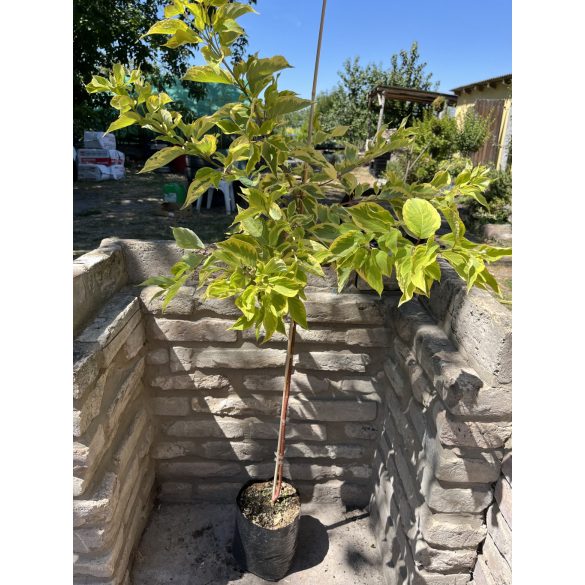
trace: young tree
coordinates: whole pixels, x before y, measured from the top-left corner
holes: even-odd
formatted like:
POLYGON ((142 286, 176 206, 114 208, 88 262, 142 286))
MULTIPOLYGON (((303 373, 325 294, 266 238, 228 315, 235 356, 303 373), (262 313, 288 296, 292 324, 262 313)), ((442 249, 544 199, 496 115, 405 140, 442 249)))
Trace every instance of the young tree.
POLYGON ((470 288, 474 285, 499 292, 499 286, 485 265, 511 254, 511 250, 473 243, 465 238, 465 228, 459 216, 458 203, 471 198, 485 204, 482 192, 488 184, 486 168, 467 169, 454 179, 446 172, 439 172, 429 184, 409 184, 397 177, 362 197, 370 185, 360 184, 352 171, 378 156, 410 145, 414 132, 402 126, 386 141, 381 129, 362 158, 353 144, 345 142, 344 159, 331 165, 313 145, 345 135, 349 128, 340 125, 328 132, 308 130, 309 144, 277 132, 284 115, 304 109, 310 104, 291 91, 278 89, 278 73, 290 66, 283 56, 264 58, 253 55, 233 66, 229 61, 232 45, 244 32, 235 19, 252 10, 248 5, 221 0, 173 1, 172 5, 184 19, 168 18, 152 26, 149 33, 165 31, 172 40, 183 37, 183 21, 204 49, 205 65, 190 67, 184 80, 232 85, 242 92, 239 100, 187 124, 179 113, 166 107, 172 101, 167 94, 154 92, 139 70, 127 71, 117 64, 108 78, 95 75, 87 90, 113 95, 112 104, 120 113, 110 131, 136 124, 153 130, 168 146, 149 158, 142 172, 154 170, 184 154, 198 155, 209 164, 198 171, 189 188, 186 205, 190 205, 221 180, 243 182, 246 208, 239 208, 227 238, 208 252, 196 234, 187 228, 173 228, 173 236, 185 255, 170 269, 171 275, 150 278, 145 284, 158 285, 164 308, 188 280, 196 275, 206 298, 233 299, 241 315, 231 327, 236 330, 254 328, 257 338, 267 342, 277 331, 288 336, 281 418, 272 501, 278 500, 282 478, 288 397, 291 383, 296 326, 307 328, 306 290, 309 274, 324 276, 323 264, 335 267, 340 291, 357 272, 379 295, 384 289, 383 279, 394 272, 402 293, 400 304, 409 301, 415 295, 430 295, 433 284, 441 279, 441 260, 450 264, 470 288), (345 205, 322 203, 328 184, 357 197, 345 205), (236 136, 225 154, 217 151, 218 135, 236 136), (443 217, 450 229, 437 235, 443 217))

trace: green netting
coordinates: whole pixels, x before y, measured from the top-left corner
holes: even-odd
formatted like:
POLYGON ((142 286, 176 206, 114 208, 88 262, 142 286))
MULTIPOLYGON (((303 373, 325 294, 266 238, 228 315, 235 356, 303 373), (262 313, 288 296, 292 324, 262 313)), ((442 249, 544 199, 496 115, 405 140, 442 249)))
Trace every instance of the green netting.
POLYGON ((239 90, 232 86, 224 84, 213 83, 205 84, 206 88, 206 94, 204 98, 195 101, 189 94, 188 90, 178 80, 173 87, 168 88, 167 92, 173 100, 180 102, 187 111, 195 118, 212 114, 219 108, 227 103, 233 102, 237 102, 241 94, 239 90))

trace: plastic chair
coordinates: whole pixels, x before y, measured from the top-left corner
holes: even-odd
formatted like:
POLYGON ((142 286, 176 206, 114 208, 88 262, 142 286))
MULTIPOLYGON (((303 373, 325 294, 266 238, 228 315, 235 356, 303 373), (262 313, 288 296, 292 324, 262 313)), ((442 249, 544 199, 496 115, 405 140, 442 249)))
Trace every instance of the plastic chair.
MULTIPOLYGON (((222 192, 224 196, 224 201, 227 215, 228 215, 236 210, 233 185, 227 181, 221 180, 218 186, 218 190, 222 192)), ((206 208, 210 210, 214 192, 214 187, 208 188, 207 197, 207 203, 206 208)), ((203 196, 197 200, 196 207, 197 211, 200 211, 202 206, 203 196)))

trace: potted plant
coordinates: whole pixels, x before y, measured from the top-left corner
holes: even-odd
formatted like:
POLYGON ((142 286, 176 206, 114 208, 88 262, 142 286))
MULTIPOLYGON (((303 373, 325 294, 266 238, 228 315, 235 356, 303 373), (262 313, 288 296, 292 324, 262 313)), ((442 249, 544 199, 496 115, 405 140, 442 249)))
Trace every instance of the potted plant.
POLYGON ((166 93, 156 93, 137 68, 128 72, 122 65, 115 65, 109 77, 94 76, 87 90, 114 94, 111 103, 121 113, 108 132, 135 124, 153 131, 167 146, 150 157, 141 172, 152 171, 185 154, 202 158, 208 165, 199 169, 189 187, 185 205, 190 205, 221 180, 242 182, 246 208, 239 208, 227 238, 209 252, 195 233, 187 228, 173 228, 173 236, 185 255, 170 269, 171 275, 150 278, 145 284, 159 285, 164 308, 186 282, 196 275, 206 298, 233 298, 241 313, 231 329, 255 328, 257 339, 267 342, 276 331, 288 336, 288 341, 277 453, 273 478, 247 483, 238 496, 238 521, 248 570, 273 581, 285 576, 294 555, 300 510, 299 498, 293 486, 283 480, 287 410, 292 372, 296 327, 307 328, 305 289, 309 275, 323 276, 325 263, 335 268, 340 292, 356 273, 380 295, 386 278, 394 272, 402 293, 400 304, 418 295, 429 296, 433 283, 441 278, 440 258, 448 263, 469 285, 501 291, 485 265, 511 253, 510 249, 478 245, 467 240, 457 204, 470 198, 485 206, 482 194, 489 182, 486 168, 466 169, 453 179, 447 171, 438 172, 428 184, 409 184, 391 172, 385 185, 360 184, 351 171, 377 157, 411 144, 415 135, 404 124, 386 140, 383 126, 361 157, 355 145, 345 142, 342 161, 332 165, 313 145, 344 137, 347 127, 313 131, 313 110, 309 119, 309 143, 302 143, 278 131, 285 114, 308 108, 311 102, 278 87, 278 72, 291 66, 282 55, 262 59, 257 54, 230 64, 231 44, 244 33, 236 19, 253 10, 249 5, 223 0, 174 1, 165 8, 165 19, 154 24, 147 34, 168 35, 168 48, 196 42, 206 63, 188 69, 184 81, 229 84, 241 90, 239 101, 221 106, 216 112, 189 122, 168 107, 172 100, 166 93), (345 203, 322 204, 325 186, 335 186, 351 196, 345 203), (217 151, 218 136, 224 134, 235 137, 225 154, 217 151), (436 234, 444 219, 448 229, 436 234))

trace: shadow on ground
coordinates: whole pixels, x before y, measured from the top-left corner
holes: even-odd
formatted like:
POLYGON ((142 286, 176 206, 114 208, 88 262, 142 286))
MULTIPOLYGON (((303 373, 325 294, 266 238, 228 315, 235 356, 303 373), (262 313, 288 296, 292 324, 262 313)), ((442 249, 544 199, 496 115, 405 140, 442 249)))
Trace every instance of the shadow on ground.
MULTIPOLYGON (((235 518, 233 505, 203 504, 161 504, 154 510, 137 552, 132 572, 133 585, 226 585, 234 582, 240 585, 260 585, 268 582, 250 573, 243 572, 234 557, 233 540, 235 518)), ((368 514, 361 510, 346 512, 341 506, 305 504, 300 522, 298 548, 289 574, 279 582, 288 585, 309 585, 334 583, 338 585, 382 585, 378 555, 369 526, 368 514)))

